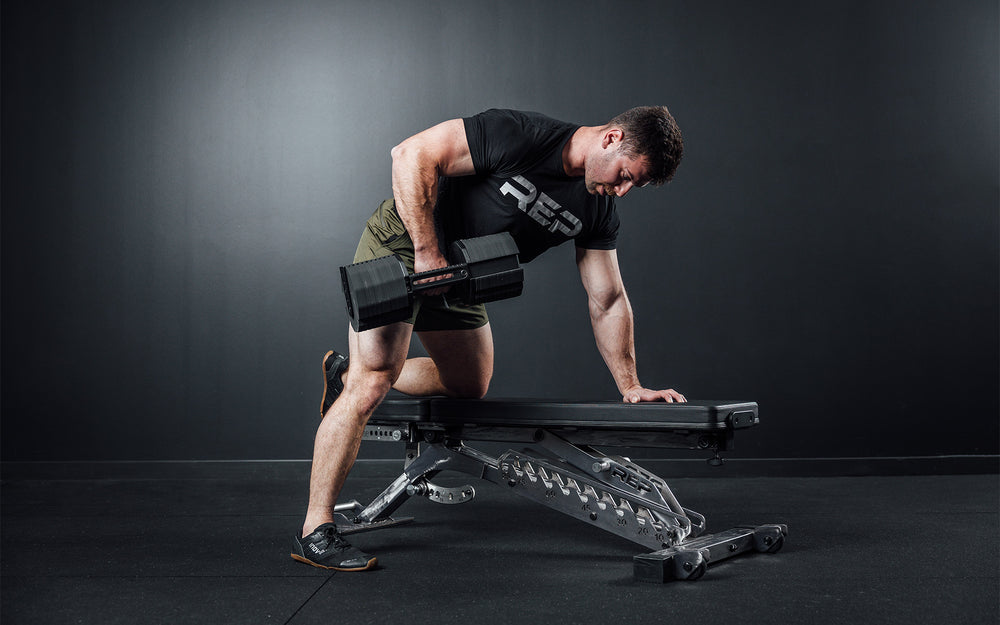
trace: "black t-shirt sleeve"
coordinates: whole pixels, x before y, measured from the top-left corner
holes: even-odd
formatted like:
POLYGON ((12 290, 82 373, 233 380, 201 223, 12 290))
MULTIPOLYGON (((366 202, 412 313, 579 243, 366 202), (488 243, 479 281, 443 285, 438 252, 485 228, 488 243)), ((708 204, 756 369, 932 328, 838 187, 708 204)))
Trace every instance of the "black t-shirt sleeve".
POLYGON ((620 220, 613 201, 609 199, 605 209, 599 212, 597 218, 587 234, 576 238, 575 243, 576 247, 587 249, 604 250, 616 250, 618 233, 620 226, 620 220))

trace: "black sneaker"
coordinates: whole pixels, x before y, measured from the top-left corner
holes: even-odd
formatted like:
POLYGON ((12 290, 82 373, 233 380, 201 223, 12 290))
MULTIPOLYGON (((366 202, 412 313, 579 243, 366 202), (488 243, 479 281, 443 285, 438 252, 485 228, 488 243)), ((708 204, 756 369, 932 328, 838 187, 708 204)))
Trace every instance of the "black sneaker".
POLYGON ((323 397, 321 407, 321 419, 325 416, 337 398, 343 390, 343 384, 341 376, 347 369, 349 365, 349 358, 335 351, 330 351, 324 356, 323 363, 324 377, 325 381, 323 397))
POLYGON ((291 557, 296 560, 320 568, 341 571, 362 571, 370 569, 376 565, 376 558, 350 545, 339 533, 334 523, 327 523, 320 526, 309 535, 302 538, 294 537, 291 557))

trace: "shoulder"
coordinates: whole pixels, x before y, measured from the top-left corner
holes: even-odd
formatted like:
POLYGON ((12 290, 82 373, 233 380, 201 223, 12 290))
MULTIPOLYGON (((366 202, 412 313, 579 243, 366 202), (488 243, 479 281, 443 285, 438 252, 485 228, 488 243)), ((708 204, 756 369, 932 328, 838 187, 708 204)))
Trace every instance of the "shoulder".
POLYGON ((467 129, 471 126, 476 127, 486 127, 498 130, 506 130, 513 133, 532 135, 555 132, 563 132, 569 129, 575 129, 579 125, 564 122, 536 112, 493 108, 464 119, 467 129))
POLYGON ((539 113, 506 109, 491 109, 463 119, 469 144, 478 172, 516 170, 520 167, 533 164, 553 150, 559 148, 576 129, 577 125, 560 121, 539 113))

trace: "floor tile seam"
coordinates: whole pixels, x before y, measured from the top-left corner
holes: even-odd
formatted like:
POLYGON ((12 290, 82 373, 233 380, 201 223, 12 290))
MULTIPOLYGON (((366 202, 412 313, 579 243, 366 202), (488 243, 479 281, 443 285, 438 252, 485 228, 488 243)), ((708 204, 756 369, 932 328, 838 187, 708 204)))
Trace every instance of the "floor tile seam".
MULTIPOLYGON (((161 576, 141 575, 0 575, 1 582, 19 581, 48 580, 65 581, 72 580, 86 580, 105 581, 112 580, 147 581, 180 580, 188 579, 195 580, 215 579, 222 580, 324 580, 320 588, 337 575, 331 574, 326 576, 289 575, 277 576, 256 575, 252 576, 217 575, 167 575, 161 576)), ((966 583, 979 582, 988 583, 1000 580, 1000 575, 954 576, 925 576, 894 576, 891 581, 924 580, 954 583, 966 583)), ((820 582, 844 582, 844 577, 827 575, 817 576, 797 574, 799 580, 807 580, 810 584, 820 582)), ((877 582, 884 578, 872 578, 868 582, 877 582)), ((637 582, 635 587, 644 588, 645 584, 637 582)), ((710 566, 707 574, 711 575, 715 568, 710 566)), ((758 574, 758 579, 763 578, 758 574)))
POLYGON ((11 574, 0 574, 0 580, 45 579, 85 579, 104 580, 113 579, 132 580, 147 579, 151 580, 170 579, 271 579, 275 580, 288 579, 321 579, 332 577, 334 574, 294 575, 218 575, 201 574, 179 575, 154 575, 146 574, 112 575, 78 574, 80 575, 62 574, 11 574))
MULTIPOLYGON (((867 474, 849 473, 833 474, 817 472, 813 473, 802 473, 791 475, 778 475, 735 473, 731 475, 717 474, 703 474, 671 475, 669 479, 680 481, 759 480, 777 481, 786 480, 861 480, 878 479, 891 480, 915 478, 997 478, 1000 473, 986 472, 964 473, 919 473, 915 474, 897 473, 867 474)), ((152 483, 174 482, 181 483, 194 483, 201 482, 245 484, 299 484, 304 479, 308 479, 308 474, 298 478, 274 477, 115 477, 93 478, 53 477, 46 478, 26 477, 3 478, 0 482, 0 486, 29 483, 92 484, 113 482, 130 484, 147 482, 152 483)), ((351 476, 355 480, 390 480, 399 476, 399 471, 380 475, 365 475, 351 476)), ((632 459, 637 462, 650 462, 649 460, 632 459)))
MULTIPOLYGON (((301 514, 257 513, 231 513, 199 512, 166 514, 147 512, 135 513, 129 512, 72 514, 49 511, 43 514, 34 511, 22 513, 7 510, 0 517, 0 521, 11 519, 57 518, 72 519, 107 519, 112 518, 133 519, 245 518, 250 519, 291 519, 300 518, 301 514)), ((724 509, 715 506, 709 513, 714 517, 736 514, 753 515, 761 514, 772 515, 786 515, 798 517, 828 517, 832 514, 836 514, 838 518, 848 518, 852 516, 870 517, 874 514, 895 515, 899 512, 881 512, 870 510, 848 513, 841 508, 803 510, 799 509, 761 508, 724 509)), ((967 515, 1000 517, 1000 511, 991 508, 958 510, 951 508, 941 509, 923 508, 918 510, 910 510, 906 512, 907 518, 927 516, 963 516, 967 515)), ((535 509, 539 504, 529 505, 518 500, 518 508, 535 509)), ((507 502, 488 502, 508 508, 507 502)), ((708 508, 702 504, 698 507, 708 508)))
POLYGON ((330 573, 324 580, 310 595, 310 596, 303 601, 299 607, 295 609, 289 617, 284 621, 284 625, 287 625, 293 621, 297 616, 320 592, 330 581, 335 575, 335 573, 330 573))
MULTIPOLYGON (((811 510, 807 511, 774 509, 762 510, 759 514, 778 515, 786 515, 798 517, 820 517, 829 518, 832 514, 841 519, 845 518, 856 517, 870 518, 874 516, 900 516, 900 511, 881 512, 876 510, 861 510, 849 513, 845 512, 843 508, 826 510, 811 510)), ((939 517, 945 515, 949 517, 970 515, 979 516, 992 516, 1000 518, 1000 511, 987 509, 979 510, 929 509, 925 508, 920 510, 906 510, 905 514, 906 518, 929 516, 939 517)), ((731 511, 715 509, 701 512, 707 516, 718 517, 724 514, 744 514, 743 510, 731 511)), ((758 514, 757 512, 750 512, 746 514, 758 514)))
MULTIPOLYGON (((947 582, 952 583, 956 583, 969 584, 975 582, 981 582, 985 583, 992 582, 996 582, 1000 580, 1000 576, 956 576, 952 577, 934 576, 901 576, 892 578, 892 582, 899 581, 907 581, 911 580, 917 582, 921 580, 926 580, 941 583, 947 582)), ((880 577, 870 581, 879 582, 880 577)))
MULTIPOLYGON (((981 581, 995 581, 1000 579, 1000 573, 996 574, 966 575, 925 575, 918 574, 896 575, 889 576, 889 574, 875 575, 865 578, 866 582, 878 582, 884 580, 897 581, 918 580, 931 580, 956 582, 981 581)), ((795 575, 796 581, 807 580, 809 584, 829 581, 845 581, 844 575, 821 573, 804 573, 796 570, 795 575)), ((723 561, 713 565, 709 564, 706 575, 710 575, 717 566, 719 571, 727 565, 723 561)), ((782 558, 781 554, 777 554, 773 557, 782 558)), ((751 560, 745 559, 741 562, 750 562, 751 560)))
MULTIPOLYGON (((299 519, 299 514, 221 514, 217 513, 161 514, 145 513, 63 514, 57 512, 38 515, 37 510, 30 513, 20 513, 7 511, 0 518, 0 523, 15 521, 23 522, 40 519, 48 521, 60 520, 67 521, 105 521, 113 519, 124 522, 157 520, 161 521, 203 519, 229 519, 264 520, 299 519)), ((724 515, 744 517, 736 522, 737 525, 760 525, 749 521, 766 517, 766 523, 784 523, 788 520, 806 520, 816 518, 829 518, 832 514, 837 516, 837 524, 851 518, 864 518, 869 519, 873 516, 887 515, 892 516, 892 512, 879 513, 870 511, 866 512, 846 513, 842 510, 833 509, 829 510, 758 509, 754 511, 740 510, 722 510, 715 508, 707 512, 711 520, 724 515)), ((957 517, 994 518, 1000 522, 1000 512, 989 509, 975 510, 933 509, 909 510, 906 515, 908 519, 946 516, 953 518, 957 517)), ((729 525, 733 523, 721 524, 712 523, 719 526, 712 531, 723 529, 720 525, 729 525)), ((436 518, 437 523, 449 521, 436 518)), ((789 521, 788 525, 793 525, 794 521, 789 521)))
POLYGON ((172 514, 168 515, 147 513, 139 514, 120 513, 88 514, 62 514, 58 513, 36 514, 4 513, 0 518, 2 520, 13 518, 23 519, 42 518, 48 519, 55 518, 78 519, 138 518, 145 519, 151 518, 166 519, 201 518, 245 518, 249 519, 262 518, 272 519, 291 518, 300 518, 302 514, 229 514, 207 513, 172 514))

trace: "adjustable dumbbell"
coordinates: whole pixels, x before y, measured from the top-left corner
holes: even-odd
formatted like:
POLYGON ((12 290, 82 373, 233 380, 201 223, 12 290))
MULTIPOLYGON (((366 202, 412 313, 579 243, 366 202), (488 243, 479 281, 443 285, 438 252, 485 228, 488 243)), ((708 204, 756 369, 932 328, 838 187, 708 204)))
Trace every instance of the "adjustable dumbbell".
POLYGON ((521 294, 523 286, 523 270, 519 267, 517 246, 510 234, 503 233, 456 241, 451 245, 450 266, 409 275, 406 266, 398 256, 392 255, 340 267, 348 314, 353 328, 358 332, 408 319, 412 315, 414 299, 420 292, 453 284, 447 298, 470 304, 478 304, 517 296, 521 294), (450 274, 448 277, 428 282, 420 281, 450 274))

